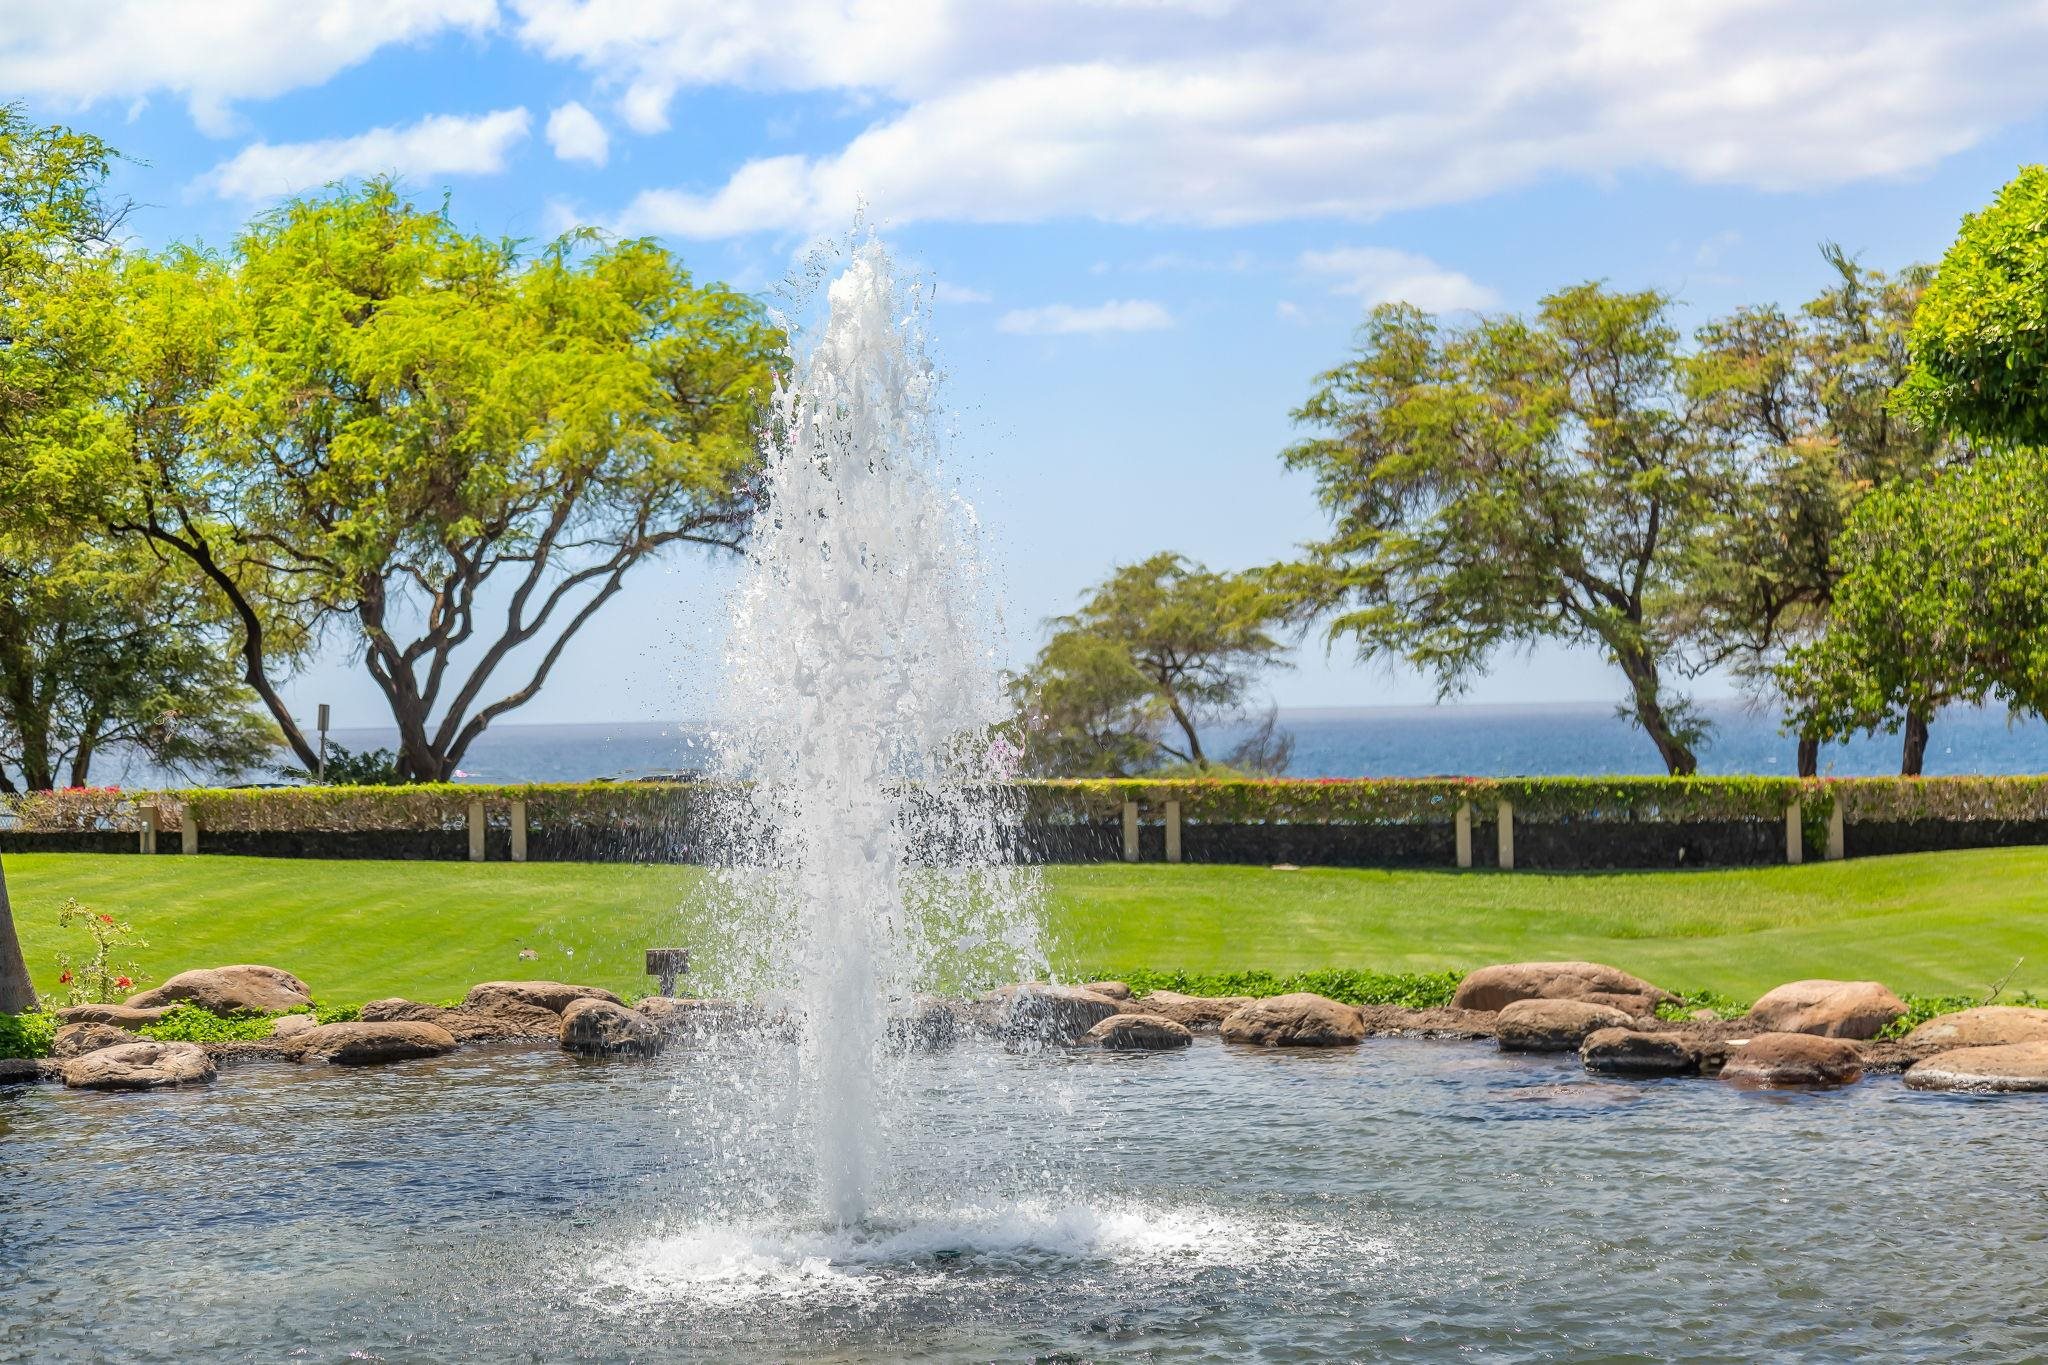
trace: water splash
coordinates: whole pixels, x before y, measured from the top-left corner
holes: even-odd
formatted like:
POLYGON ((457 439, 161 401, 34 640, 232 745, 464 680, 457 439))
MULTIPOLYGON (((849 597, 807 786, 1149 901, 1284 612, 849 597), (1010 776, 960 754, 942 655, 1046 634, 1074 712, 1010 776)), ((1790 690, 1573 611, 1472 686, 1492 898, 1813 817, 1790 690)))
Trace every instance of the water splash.
POLYGON ((891 1020, 912 1010, 917 992, 1036 975, 1035 880, 1012 864, 1017 816, 1000 790, 1006 751, 991 730, 1005 715, 972 509, 949 488, 943 472, 938 373, 925 352, 921 300, 898 284, 884 248, 868 241, 828 289, 824 330, 777 392, 759 513, 729 629, 720 732, 721 767, 732 806, 718 817, 719 891, 736 929, 726 944, 730 967, 754 995, 785 1004, 801 1030, 797 1131, 813 1150, 820 1212, 841 1225, 864 1219, 885 1173, 895 1070, 887 1040, 891 1020))

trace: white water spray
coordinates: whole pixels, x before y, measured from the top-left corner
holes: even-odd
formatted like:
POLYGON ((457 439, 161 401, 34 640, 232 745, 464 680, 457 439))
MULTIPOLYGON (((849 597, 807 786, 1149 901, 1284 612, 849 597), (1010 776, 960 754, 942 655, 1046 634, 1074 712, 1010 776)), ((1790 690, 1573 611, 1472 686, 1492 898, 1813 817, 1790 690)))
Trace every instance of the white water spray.
POLYGON ((824 332, 777 393, 764 493, 732 615, 720 729, 722 764, 734 798, 717 832, 725 898, 738 917, 734 948, 753 955, 754 990, 790 1007, 801 1028, 800 1126, 815 1154, 820 1212, 838 1224, 862 1221, 887 1173, 887 1128, 893 1103, 890 1023, 912 1011, 917 991, 1017 979, 1039 967, 1032 877, 1011 865, 1016 821, 1009 802, 991 784, 1004 776, 1004 748, 990 733, 1004 712, 971 509, 945 487, 934 370, 924 351, 919 302, 896 284, 886 252, 869 241, 830 287, 824 332))

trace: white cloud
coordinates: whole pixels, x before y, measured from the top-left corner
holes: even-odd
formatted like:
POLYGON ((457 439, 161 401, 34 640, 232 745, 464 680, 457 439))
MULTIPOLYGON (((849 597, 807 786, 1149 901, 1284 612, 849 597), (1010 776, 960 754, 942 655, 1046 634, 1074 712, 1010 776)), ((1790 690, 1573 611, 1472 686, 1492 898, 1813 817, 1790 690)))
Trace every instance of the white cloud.
POLYGON ((202 129, 220 135, 232 130, 234 101, 267 98, 322 82, 389 45, 415 43, 451 31, 483 32, 497 22, 496 0, 327 0, 315 5, 276 0, 35 0, 0 0, 0 89, 78 109, 106 99, 128 101, 160 91, 182 96, 202 129))
POLYGON ((546 128, 546 136, 556 156, 561 160, 582 161, 601 167, 607 163, 609 151, 609 136, 603 124, 582 103, 573 101, 552 110, 546 128))
POLYGON ((1218 225, 1317 217, 1365 220, 1400 209, 1476 198, 1548 177, 1656 173, 1793 191, 1915 172, 2048 105, 2048 5, 2041 0, 1989 0, 1963 8, 1890 0, 1831 0, 1798 6, 1751 0, 1646 7, 1635 0, 1448 0, 1432 6, 1314 0, 1219 0, 1188 6, 1073 0, 807 0, 709 5, 693 0, 511 0, 520 39, 550 57, 584 66, 636 129, 664 127, 675 95, 690 88, 837 93, 884 111, 835 151, 744 162, 719 183, 662 189, 639 197, 620 216, 627 229, 697 236, 837 230, 865 199, 876 221, 1032 222, 1057 218, 1218 225))
POLYGON ((1405 302, 1431 312, 1487 308, 1499 302, 1499 294, 1462 273, 1440 266, 1426 257, 1395 249, 1354 246, 1302 253, 1298 261, 1301 270, 1330 279, 1333 292, 1360 298, 1368 307, 1388 302, 1405 302))
POLYGON ((493 174, 505 170, 510 153, 527 138, 531 119, 523 107, 471 117, 451 115, 432 116, 402 128, 376 128, 352 137, 289 144, 254 143, 205 174, 198 183, 224 199, 259 200, 298 192, 341 179, 391 173, 405 178, 493 174))
POLYGON ((977 305, 990 303, 993 297, 986 292, 968 287, 956 285, 945 281, 940 281, 934 286, 933 295, 935 303, 953 305, 977 305))
POLYGON ((997 323, 998 331, 1022 335, 1051 335, 1149 331, 1171 327, 1172 315, 1159 303, 1147 300, 1113 300, 1098 305, 1086 307, 1058 304, 1006 312, 997 323))

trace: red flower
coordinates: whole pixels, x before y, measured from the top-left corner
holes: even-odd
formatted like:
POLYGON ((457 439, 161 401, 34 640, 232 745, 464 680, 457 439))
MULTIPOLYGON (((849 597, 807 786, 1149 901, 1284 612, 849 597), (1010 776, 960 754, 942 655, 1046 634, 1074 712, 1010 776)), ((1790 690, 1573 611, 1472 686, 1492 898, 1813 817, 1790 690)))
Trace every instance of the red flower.
POLYGON ((71 971, 67 969, 61 973, 59 978, 60 984, 69 984, 73 981, 73 976, 71 971))
POLYGON ((133 983, 130 978, 124 975, 117 978, 114 984, 119 988, 126 989, 132 987, 133 983))
POLYGON ((110 925, 114 923, 114 917, 109 913, 100 913, 96 916, 101 922, 110 925))

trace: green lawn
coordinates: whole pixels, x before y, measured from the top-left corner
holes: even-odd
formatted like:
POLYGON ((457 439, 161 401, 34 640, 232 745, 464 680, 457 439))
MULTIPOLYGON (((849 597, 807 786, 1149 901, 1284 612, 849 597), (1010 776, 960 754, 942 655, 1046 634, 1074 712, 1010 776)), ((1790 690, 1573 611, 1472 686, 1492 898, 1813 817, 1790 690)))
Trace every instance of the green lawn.
MULTIPOLYGON (((1568 875, 1104 865, 1047 869, 1048 913, 1060 969, 1081 976, 1131 969, 1467 969, 1497 961, 1574 957, 1610 962, 1677 990, 1709 989, 1748 999, 1784 980, 1813 975, 1881 979, 1904 994, 1980 991, 2024 958, 2011 987, 2048 991, 2048 849, 2028 847, 1726 871, 1568 875)), ((449 998, 480 979, 547 976, 642 991, 640 949, 656 943, 704 943, 695 869, 609 865, 358 862, 217 857, 15 854, 5 862, 25 952, 40 986, 53 985, 60 948, 83 954, 82 930, 66 939, 55 919, 67 895, 132 921, 150 946, 136 956, 155 979, 187 967, 245 961, 269 962, 303 975, 323 1000, 343 1003, 389 994, 449 998)))

